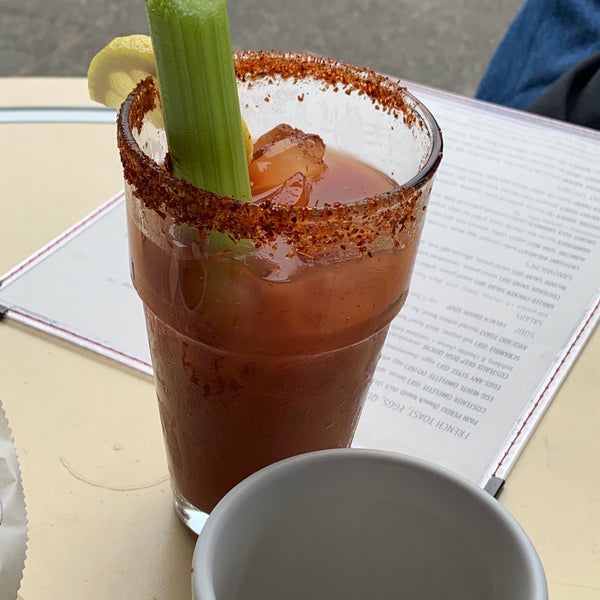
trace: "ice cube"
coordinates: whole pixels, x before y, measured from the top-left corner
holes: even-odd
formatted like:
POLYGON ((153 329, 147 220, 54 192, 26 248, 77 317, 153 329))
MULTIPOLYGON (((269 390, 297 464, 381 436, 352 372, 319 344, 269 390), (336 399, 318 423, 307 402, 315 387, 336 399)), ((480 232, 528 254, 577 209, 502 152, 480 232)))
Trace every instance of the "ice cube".
POLYGON ((273 188, 280 186, 298 172, 310 180, 318 180, 327 168, 324 162, 325 144, 318 135, 305 133, 286 124, 280 124, 259 138, 255 142, 252 160, 249 166, 250 179, 254 196, 261 194, 273 188))
POLYGON ((297 172, 290 177, 275 189, 261 196, 260 201, 268 200, 273 204, 279 204, 299 207, 308 206, 310 200, 311 186, 306 176, 299 172, 297 172))

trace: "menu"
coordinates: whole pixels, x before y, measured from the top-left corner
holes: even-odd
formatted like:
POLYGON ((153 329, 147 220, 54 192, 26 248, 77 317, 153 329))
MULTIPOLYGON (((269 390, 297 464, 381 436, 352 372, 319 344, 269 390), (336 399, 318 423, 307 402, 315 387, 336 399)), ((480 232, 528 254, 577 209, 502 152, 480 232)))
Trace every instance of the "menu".
MULTIPOLYGON (((398 317, 393 321, 355 438, 356 445, 384 449, 418 456, 452 469, 481 486, 501 485, 520 451, 595 326, 600 312, 600 174, 600 133, 579 128, 414 85, 408 85, 437 117, 444 135, 445 152, 428 207, 428 214, 408 300, 398 317)), ((0 300, 8 319, 20 320, 151 374, 151 366, 141 305, 129 280, 123 193, 119 193, 1 279, 0 300)))
POLYGON ((600 176, 596 168, 600 157, 600 137, 597 133, 442 94, 431 93, 424 101, 438 118, 445 136, 445 156, 433 192, 409 302, 395 321, 368 401, 370 405, 365 412, 356 438, 364 445, 402 450, 446 465, 485 485, 491 476, 504 477, 598 319, 600 254, 600 176))

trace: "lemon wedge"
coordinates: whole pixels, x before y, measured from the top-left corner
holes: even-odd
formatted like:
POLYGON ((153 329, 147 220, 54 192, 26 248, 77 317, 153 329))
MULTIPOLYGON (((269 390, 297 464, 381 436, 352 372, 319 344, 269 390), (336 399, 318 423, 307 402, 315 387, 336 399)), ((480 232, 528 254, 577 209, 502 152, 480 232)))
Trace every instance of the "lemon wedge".
POLYGON ((146 35, 132 35, 115 38, 110 42, 95 55, 90 63, 88 71, 88 87, 90 98, 106 106, 118 109, 127 96, 140 81, 151 75, 156 76, 154 56, 150 37, 146 35))
MULTIPOLYGON (((93 100, 108 107, 119 109, 122 103, 139 82, 150 76, 156 77, 156 69, 154 55, 150 36, 139 34, 117 37, 112 40, 93 57, 90 63, 87 76, 89 96, 93 100)), ((253 149, 252 138, 246 123, 242 118, 245 147, 247 159, 251 160, 253 149)))

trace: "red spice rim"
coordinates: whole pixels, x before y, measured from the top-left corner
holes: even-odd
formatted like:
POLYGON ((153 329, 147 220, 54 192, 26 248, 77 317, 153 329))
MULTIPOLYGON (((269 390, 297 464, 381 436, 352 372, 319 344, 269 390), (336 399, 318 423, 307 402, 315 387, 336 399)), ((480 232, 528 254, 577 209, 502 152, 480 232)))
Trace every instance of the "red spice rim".
POLYGON ((427 125, 432 139, 431 149, 427 161, 414 177, 389 191, 373 198, 383 198, 389 195, 396 195, 399 191, 412 188, 419 188, 436 172, 443 155, 443 136, 437 120, 423 103, 398 82, 367 68, 355 66, 330 58, 308 53, 245 50, 234 52, 234 62, 237 77, 243 81, 261 79, 277 75, 284 79, 298 79, 309 76, 332 86, 338 86, 349 92, 355 91, 360 95, 366 95, 377 105, 391 112, 396 112, 405 116, 409 126, 420 126, 427 125))
MULTIPOLYGON (((350 208, 355 213, 373 210, 374 206, 384 208, 395 204, 410 191, 419 190, 434 176, 443 154, 443 139, 439 125, 427 107, 398 82, 369 69, 309 53, 246 50, 234 52, 234 64, 237 77, 244 82, 278 76, 284 79, 298 79, 310 77, 329 86, 336 86, 348 93, 354 92, 369 97, 376 106, 402 118, 412 127, 428 128, 432 142, 429 154, 422 168, 411 179, 384 193, 368 197, 350 205, 327 205, 320 207, 297 207, 282 205, 276 206, 280 214, 298 215, 305 222, 320 218, 324 214, 348 214, 350 208)), ((261 203, 248 203, 200 189, 170 174, 146 155, 139 146, 132 133, 129 122, 139 120, 139 110, 134 114, 134 100, 151 86, 148 79, 140 83, 129 95, 121 107, 117 120, 118 136, 127 149, 126 154, 135 156, 140 171, 147 170, 157 176, 164 191, 175 191, 179 197, 187 196, 201 202, 206 207, 211 202, 236 211, 249 212, 260 211, 264 208, 261 203)), ((128 167, 124 160, 125 171, 128 167)))

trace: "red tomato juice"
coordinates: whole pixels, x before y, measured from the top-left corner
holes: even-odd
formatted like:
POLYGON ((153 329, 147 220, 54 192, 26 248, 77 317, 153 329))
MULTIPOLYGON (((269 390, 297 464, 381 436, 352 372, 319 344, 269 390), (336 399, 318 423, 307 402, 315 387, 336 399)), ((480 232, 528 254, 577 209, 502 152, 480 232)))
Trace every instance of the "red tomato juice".
MULTIPOLYGON (((417 244, 416 240, 401 250, 375 252, 346 259, 307 261, 272 245, 262 252, 245 255, 227 252, 206 253, 192 240, 181 239, 168 248, 154 244, 130 218, 129 231, 133 281, 145 307, 159 406, 174 491, 198 509, 209 512, 226 492, 251 473, 279 459, 314 450, 350 445, 387 330, 406 297, 417 244)), ((395 184, 389 178, 353 158, 328 150, 325 159, 328 168, 320 180, 312 184, 311 203, 317 205, 334 202, 349 203, 390 190, 395 184)))

